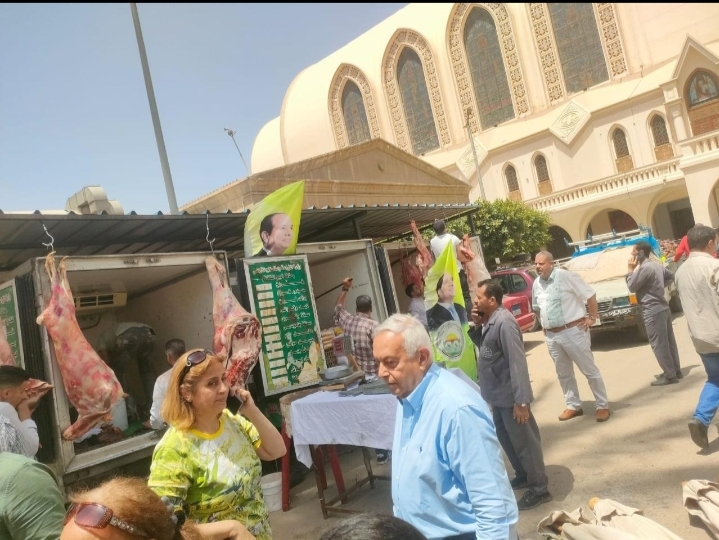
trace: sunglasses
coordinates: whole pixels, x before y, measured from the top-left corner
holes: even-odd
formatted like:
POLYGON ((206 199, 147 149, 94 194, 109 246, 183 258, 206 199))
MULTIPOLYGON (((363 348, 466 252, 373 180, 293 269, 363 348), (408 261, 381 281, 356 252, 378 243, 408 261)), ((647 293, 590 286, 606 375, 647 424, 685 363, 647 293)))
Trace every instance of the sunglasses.
POLYGON ((147 538, 148 536, 138 528, 114 516, 112 510, 98 503, 79 503, 75 504, 71 504, 67 512, 64 522, 64 526, 73 518, 76 525, 84 528, 103 529, 110 525, 124 531, 136 536, 147 538))
POLYGON ((192 367, 198 365, 205 361, 210 354, 214 356, 214 352, 207 349, 191 352, 187 357, 183 373, 180 379, 180 385, 191 368, 192 367))

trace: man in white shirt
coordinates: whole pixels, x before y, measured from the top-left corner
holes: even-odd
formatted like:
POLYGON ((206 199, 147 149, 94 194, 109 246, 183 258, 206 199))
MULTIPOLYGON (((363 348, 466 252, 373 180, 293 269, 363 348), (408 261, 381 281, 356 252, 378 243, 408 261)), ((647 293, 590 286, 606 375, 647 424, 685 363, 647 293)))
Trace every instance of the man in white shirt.
POLYGON ((704 449, 709 446, 707 430, 719 407, 719 260, 714 257, 717 245, 716 231, 710 227, 698 225, 688 231, 687 238, 690 255, 676 273, 675 280, 693 344, 703 363, 707 374, 707 380, 702 391, 692 419, 688 426, 692 440, 698 446, 704 449))
POLYGON ((420 283, 418 284, 411 284, 406 287, 405 291, 407 295, 411 300, 408 306, 408 313, 420 321, 426 329, 427 327, 427 323, 426 308, 424 294, 424 283, 420 283))
POLYGON ((31 419, 31 415, 35 410, 42 395, 28 396, 28 389, 30 382, 30 376, 24 369, 13 366, 0 366, 0 417, 5 425, 10 424, 14 429, 17 437, 3 437, 4 445, 14 441, 9 447, 0 447, 0 451, 10 451, 30 457, 35 455, 39 447, 39 440, 36 423, 31 419))
POLYGON ((173 367, 177 361, 186 351, 186 347, 184 341, 180 339, 171 339, 165 345, 166 360, 170 368, 162 374, 156 379, 153 394, 153 400, 150 412, 150 419, 142 424, 147 428, 151 428, 156 430, 163 429, 166 424, 161 414, 161 410, 164 399, 167 392, 169 382, 173 367))
POLYGON ((596 422, 603 422, 609 419, 610 414, 606 389, 603 379, 595 363, 591 349, 591 340, 589 328, 595 323, 598 317, 598 308, 595 291, 576 273, 555 267, 553 255, 545 250, 535 256, 535 268, 540 277, 534 281, 532 300, 533 310, 539 313, 546 338, 549 353, 553 360, 567 408, 558 418, 561 422, 583 415, 583 410, 573 366, 574 362, 587 379, 596 401, 596 422))

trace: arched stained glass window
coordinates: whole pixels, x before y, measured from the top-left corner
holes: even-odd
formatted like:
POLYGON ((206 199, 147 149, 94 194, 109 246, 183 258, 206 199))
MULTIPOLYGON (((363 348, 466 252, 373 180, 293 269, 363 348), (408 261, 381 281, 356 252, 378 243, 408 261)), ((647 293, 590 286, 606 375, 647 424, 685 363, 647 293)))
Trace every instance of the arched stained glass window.
POLYGON ((363 98, 360 90, 353 81, 347 80, 342 93, 342 109, 349 145, 354 145, 371 139, 370 131, 363 98))
POLYGON ((489 12, 476 6, 471 11, 466 21, 464 31, 464 43, 482 128, 486 129, 514 118, 515 114, 506 72, 495 23, 489 12))
POLYGON ((692 78, 688 84, 686 92, 689 105, 689 108, 693 108, 706 102, 716 99, 719 95, 719 83, 714 75, 709 72, 704 70, 699 70, 692 78))
POLYGON ((535 167, 537 175, 538 182, 545 182, 550 180, 550 178, 546 159, 543 155, 538 155, 535 160, 535 167))
POLYGON ((663 117, 659 115, 655 115, 652 119, 650 124, 655 147, 667 144, 669 143, 669 136, 667 130, 666 123, 663 117))
POLYGON ((405 47, 400 54, 397 66, 397 77, 399 89, 414 155, 422 155, 439 147, 439 141, 422 63, 416 52, 411 47, 405 47))
POLYGON ((592 3, 548 3, 550 19, 555 37, 566 88, 568 93, 578 92, 596 85, 609 79, 608 72, 592 3))
POLYGON ((508 190, 510 193, 519 191, 519 184, 516 169, 512 165, 508 165, 505 170, 505 174, 508 190))
POLYGON ((612 138, 615 151, 616 159, 619 159, 630 155, 627 142, 626 135, 622 129, 616 128, 612 134, 612 138))

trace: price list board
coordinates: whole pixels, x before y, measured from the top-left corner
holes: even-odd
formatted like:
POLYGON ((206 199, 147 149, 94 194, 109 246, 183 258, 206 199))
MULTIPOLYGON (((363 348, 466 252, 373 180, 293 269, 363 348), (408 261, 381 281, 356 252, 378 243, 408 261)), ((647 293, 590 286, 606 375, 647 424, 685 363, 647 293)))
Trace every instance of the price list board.
POLYGON ((260 321, 262 328, 262 359, 261 366, 265 395, 279 394, 320 383, 318 372, 324 369, 325 362, 308 264, 305 255, 244 259, 243 262, 252 312, 260 321))
MULTIPOLYGON (((17 365, 24 368, 23 353, 21 343, 20 326, 18 318, 15 284, 13 280, 0 284, 0 326, 5 326, 6 337, 14 356, 15 362, 17 365)), ((2 329, 0 328, 0 334, 2 329)))

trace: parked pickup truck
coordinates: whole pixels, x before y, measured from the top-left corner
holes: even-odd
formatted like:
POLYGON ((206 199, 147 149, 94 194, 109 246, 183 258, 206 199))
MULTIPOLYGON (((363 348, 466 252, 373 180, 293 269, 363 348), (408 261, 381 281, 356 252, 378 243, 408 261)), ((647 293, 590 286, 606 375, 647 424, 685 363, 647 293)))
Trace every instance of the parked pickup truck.
MULTIPOLYGON (((663 264, 659 258, 661 252, 657 241, 648 231, 644 230, 614 240, 593 245, 587 243, 575 252, 571 259, 564 263, 563 267, 580 275, 595 291, 598 304, 599 318, 592 329, 594 331, 614 330, 628 328, 635 328, 639 339, 646 342, 648 338, 636 296, 630 292, 626 283, 627 263, 631 256, 633 245, 640 241, 647 241, 653 248, 652 259, 663 264)), ((681 307, 676 289, 672 282, 665 290, 665 296, 673 312, 681 311, 681 307)))

